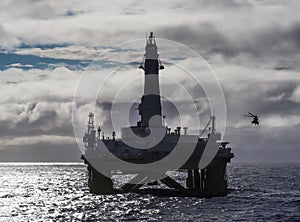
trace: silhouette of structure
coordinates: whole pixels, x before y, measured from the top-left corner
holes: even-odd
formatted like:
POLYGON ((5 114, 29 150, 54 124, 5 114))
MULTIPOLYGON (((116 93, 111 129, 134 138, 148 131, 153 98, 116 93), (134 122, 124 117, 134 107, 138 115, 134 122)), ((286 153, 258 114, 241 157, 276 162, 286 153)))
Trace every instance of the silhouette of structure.
POLYGON ((249 112, 247 113, 249 114, 244 114, 244 116, 253 118, 252 123, 251 121, 251 125, 253 125, 258 126, 259 124, 258 116, 249 112))
POLYGON ((86 149, 82 158, 88 166, 90 192, 98 194, 110 194, 124 192, 152 193, 157 195, 178 196, 193 196, 202 197, 223 196, 227 194, 226 164, 234 157, 231 148, 227 147, 228 142, 218 143, 217 140, 220 140, 220 133, 216 132, 215 125, 215 116, 212 116, 206 128, 211 124, 209 135, 207 138, 202 138, 198 135, 189 135, 187 131, 188 127, 183 127, 184 132, 182 134, 180 125, 173 132, 169 127, 165 126, 161 112, 161 102, 159 86, 159 70, 165 69, 159 59, 155 38, 152 31, 146 43, 146 49, 144 61, 139 68, 144 70, 145 77, 144 88, 144 93, 138 108, 140 119, 135 126, 125 127, 121 129, 122 135, 120 139, 116 139, 114 131, 112 139, 101 137, 101 127, 97 129, 97 137, 94 122, 94 114, 89 112, 88 119, 88 128, 83 138, 86 149), (161 176, 162 169, 155 169, 150 172, 146 172, 139 169, 138 164, 147 164, 162 160, 169 155, 176 146, 176 149, 178 161, 167 162, 161 167, 164 169, 163 173, 171 169, 181 170, 186 173, 186 179, 184 186, 169 176, 165 175, 161 176), (114 170, 120 170, 124 174, 137 174, 130 182, 126 183, 120 188, 115 188, 110 175, 114 170), (199 169, 199 162, 205 149, 211 149, 216 146, 217 154, 205 169, 199 169), (130 163, 134 163, 135 167, 120 166, 114 163, 115 159, 108 156, 103 153, 103 149, 107 150, 117 158, 130 163), (165 184, 169 189, 141 188, 150 184, 155 185, 160 183, 165 184), (180 158, 188 150, 192 151, 188 159, 183 161, 181 165, 178 168, 178 162, 182 161, 180 158), (139 144, 138 138, 142 138, 144 143, 139 146, 149 145, 144 149, 140 149, 127 144, 139 144), (158 143, 154 143, 155 135, 162 135, 158 143))

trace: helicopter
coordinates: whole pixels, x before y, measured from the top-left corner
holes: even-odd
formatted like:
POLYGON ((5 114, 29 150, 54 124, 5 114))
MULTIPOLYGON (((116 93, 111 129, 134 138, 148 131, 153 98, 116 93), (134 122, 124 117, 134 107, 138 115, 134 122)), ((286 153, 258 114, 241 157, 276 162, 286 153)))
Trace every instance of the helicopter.
POLYGON ((249 112, 247 113, 249 114, 244 114, 244 116, 253 118, 252 123, 251 121, 251 125, 253 125, 258 126, 259 124, 258 116, 249 112))

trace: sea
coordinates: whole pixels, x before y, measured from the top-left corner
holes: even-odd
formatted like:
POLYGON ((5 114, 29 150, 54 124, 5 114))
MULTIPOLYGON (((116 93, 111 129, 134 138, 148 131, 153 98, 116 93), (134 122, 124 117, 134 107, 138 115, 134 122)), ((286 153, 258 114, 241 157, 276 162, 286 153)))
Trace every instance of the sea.
MULTIPOLYGON (((159 197, 148 194, 144 195, 131 193, 111 195, 95 195, 89 193, 87 182, 87 173, 86 166, 82 164, 64 163, 0 163, 0 221, 103 221, 300 221, 300 163, 230 163, 227 169, 228 174, 229 194, 225 197, 202 198, 174 197, 159 197)), ((180 177, 184 180, 183 174, 174 173, 175 177, 180 177)), ((122 182, 119 175, 119 178, 115 178, 118 184, 122 182)))

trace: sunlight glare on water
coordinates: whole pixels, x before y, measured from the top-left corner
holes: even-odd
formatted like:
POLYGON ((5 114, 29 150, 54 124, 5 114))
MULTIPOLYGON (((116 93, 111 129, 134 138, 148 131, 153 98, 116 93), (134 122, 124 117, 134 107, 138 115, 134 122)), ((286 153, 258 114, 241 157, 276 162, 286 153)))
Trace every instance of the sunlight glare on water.
MULTIPOLYGON (((230 194, 226 197, 202 199, 198 198, 160 197, 149 195, 132 194, 132 193, 102 196, 90 194, 88 190, 87 179, 87 171, 85 165, 59 164, 0 164, 0 221, 86 221, 90 220, 103 221, 131 221, 135 220, 142 221, 218 221, 300 221, 300 164, 240 164, 234 163, 229 166, 228 171, 230 194)), ((117 183, 121 183, 120 178, 116 178, 117 183)), ((175 177, 182 177, 183 174, 179 174, 175 177)))

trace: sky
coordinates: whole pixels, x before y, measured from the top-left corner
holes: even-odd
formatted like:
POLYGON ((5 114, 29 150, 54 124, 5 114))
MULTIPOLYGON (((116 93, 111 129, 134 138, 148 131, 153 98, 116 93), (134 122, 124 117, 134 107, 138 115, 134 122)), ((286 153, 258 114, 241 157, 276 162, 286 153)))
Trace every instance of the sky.
MULTIPOLYGON (((123 87, 126 93, 121 93, 124 97, 137 98, 142 95, 142 74, 137 68, 143 58, 145 34, 153 31, 157 38, 161 59, 165 66, 161 76, 168 77, 187 88, 198 100, 197 105, 203 124, 208 117, 209 109, 208 99, 216 100, 216 98, 205 99, 205 93, 178 67, 188 67, 190 73, 203 72, 203 81, 211 87, 216 84, 207 79, 208 69, 199 65, 199 59, 188 56, 191 49, 203 58, 212 68, 224 94, 227 120, 224 140, 229 141, 235 156, 233 161, 246 162, 299 162, 300 152, 299 144, 300 120, 300 0, 216 0, 162 1, 154 0, 142 1, 126 0, 122 1, 112 0, 65 1, 43 0, 5 0, 0 3, 0 161, 79 161, 80 151, 75 140, 73 128, 72 108, 75 94, 79 119, 75 127, 85 128, 88 113, 104 75, 117 69, 115 77, 103 89, 102 97, 97 98, 97 121, 104 129, 109 121, 108 111, 111 106, 112 93, 123 87), (250 120, 242 115, 249 111, 262 116, 260 127, 250 126, 250 120), (79 82, 84 80, 84 90, 78 94, 79 82), (190 49, 185 52, 183 46, 190 49)), ((189 107, 194 104, 187 104, 185 95, 167 87, 165 83, 166 94, 172 97, 175 91, 179 106, 189 107)), ((182 123, 189 126, 191 133, 196 126, 188 114, 182 116, 182 123)), ((168 123, 173 126, 177 125, 176 114, 166 109, 168 123)), ((224 107, 220 102, 218 109, 223 111, 224 107)), ((131 118, 135 120, 136 116, 132 114, 131 118)), ((112 129, 107 128, 107 134, 112 129)))

